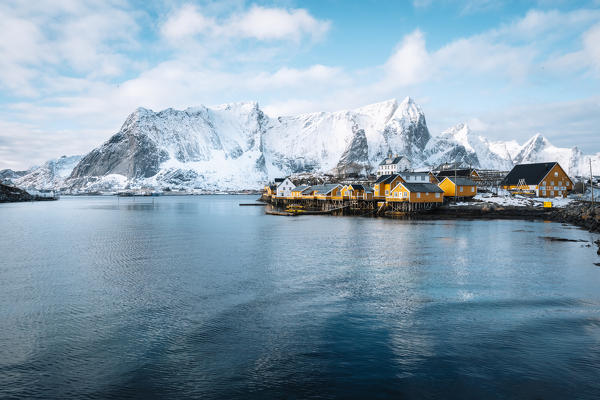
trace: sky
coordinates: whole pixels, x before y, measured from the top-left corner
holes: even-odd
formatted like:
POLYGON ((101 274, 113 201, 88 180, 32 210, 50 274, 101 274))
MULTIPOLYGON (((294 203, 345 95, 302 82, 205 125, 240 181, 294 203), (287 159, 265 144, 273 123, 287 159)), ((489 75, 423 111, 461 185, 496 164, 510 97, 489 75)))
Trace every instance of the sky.
POLYGON ((391 1, 374 0, 262 1, 225 0, 215 1, 38 0, 34 1, 0 0, 0 168, 25 169, 63 155, 84 154, 108 139, 138 106, 157 110, 255 100, 269 116, 349 109, 394 98, 412 97, 423 108, 431 134, 435 135, 463 121, 474 131, 494 140, 516 140, 521 144, 538 132, 560 147, 578 146, 584 153, 600 153, 600 0, 578 1, 433 0, 391 1))

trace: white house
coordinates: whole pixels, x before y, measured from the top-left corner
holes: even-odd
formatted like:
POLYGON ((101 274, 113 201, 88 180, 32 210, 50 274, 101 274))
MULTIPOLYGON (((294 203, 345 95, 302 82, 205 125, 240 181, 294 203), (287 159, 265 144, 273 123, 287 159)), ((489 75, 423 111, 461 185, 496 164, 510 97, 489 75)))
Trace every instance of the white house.
POLYGON ((386 159, 385 159, 379 164, 377 172, 377 176, 388 175, 396 174, 400 172, 409 170, 411 166, 411 162, 407 157, 403 156, 392 156, 390 153, 386 159))
POLYGON ((289 178, 277 178, 275 179, 276 189, 276 196, 279 197, 291 197, 291 191, 296 187, 289 178))

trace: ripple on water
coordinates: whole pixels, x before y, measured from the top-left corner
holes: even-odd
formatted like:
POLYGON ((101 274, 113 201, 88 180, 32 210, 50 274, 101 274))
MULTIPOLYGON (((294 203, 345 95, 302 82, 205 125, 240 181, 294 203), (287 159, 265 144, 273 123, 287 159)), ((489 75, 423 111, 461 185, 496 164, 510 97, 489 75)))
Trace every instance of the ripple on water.
POLYGON ((65 198, 41 208, 31 203, 0 209, 0 222, 15 229, 2 229, 0 278, 0 397, 31 398, 266 398, 574 398, 596 398, 600 390, 600 291, 600 272, 594 247, 579 247, 599 237, 558 224, 523 221, 410 221, 363 218, 301 217, 293 219, 265 217, 262 208, 237 206, 254 198, 231 196, 161 197, 152 203, 104 198, 65 198), (543 237, 567 239, 556 243, 543 237))

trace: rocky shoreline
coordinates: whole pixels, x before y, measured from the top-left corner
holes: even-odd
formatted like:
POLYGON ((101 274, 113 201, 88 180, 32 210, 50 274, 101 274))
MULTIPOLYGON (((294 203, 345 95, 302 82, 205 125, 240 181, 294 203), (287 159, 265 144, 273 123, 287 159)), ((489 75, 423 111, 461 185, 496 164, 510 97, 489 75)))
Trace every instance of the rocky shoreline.
POLYGON ((10 186, 0 183, 0 203, 16 202, 37 201, 46 201, 55 200, 58 198, 52 197, 48 197, 34 196, 30 194, 24 190, 16 187, 10 186))
POLYGON ((503 206, 491 203, 481 202, 465 205, 447 205, 433 210, 427 213, 420 214, 417 218, 433 219, 512 219, 543 220, 566 223, 581 227, 591 232, 600 232, 600 205, 591 206, 589 202, 574 202, 563 208, 550 208, 515 206, 503 206))

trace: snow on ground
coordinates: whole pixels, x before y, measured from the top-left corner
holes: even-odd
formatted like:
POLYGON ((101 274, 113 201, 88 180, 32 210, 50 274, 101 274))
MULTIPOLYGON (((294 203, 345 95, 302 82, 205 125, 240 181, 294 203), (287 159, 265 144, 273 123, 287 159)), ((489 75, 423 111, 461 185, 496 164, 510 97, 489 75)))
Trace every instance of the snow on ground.
MULTIPOLYGON (((534 198, 516 195, 515 196, 505 195, 496 196, 490 193, 483 193, 481 194, 477 194, 474 199, 480 201, 500 206, 540 207, 543 207, 543 203, 549 201, 551 202, 553 208, 563 208, 570 204, 575 199, 569 198, 534 198)), ((473 202, 460 202, 450 205, 452 206, 460 206, 473 205, 473 202)))

